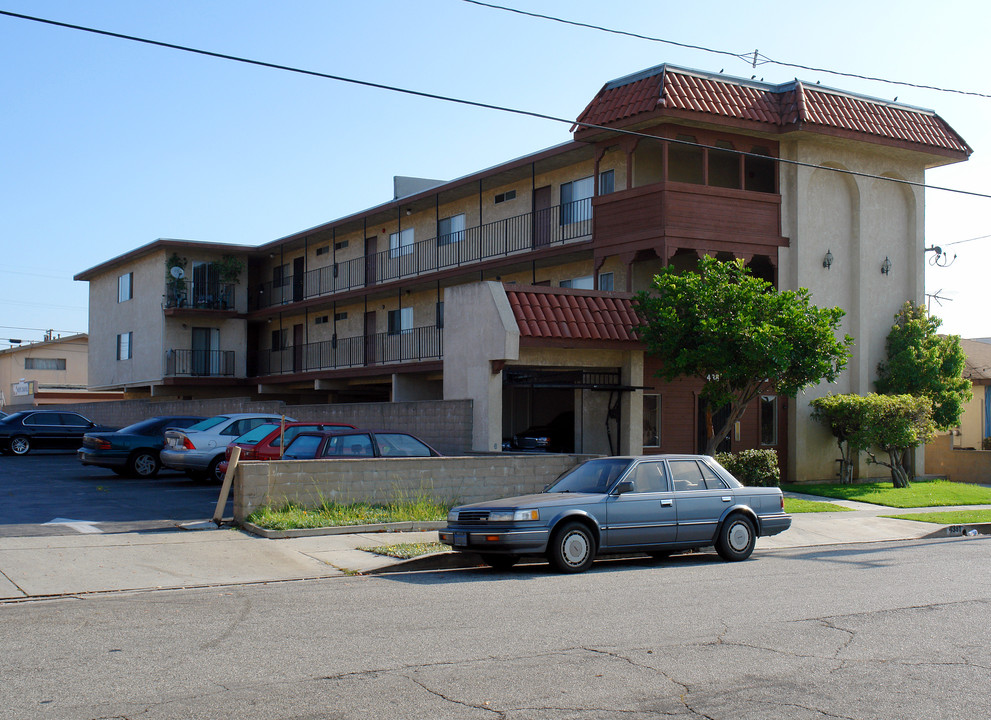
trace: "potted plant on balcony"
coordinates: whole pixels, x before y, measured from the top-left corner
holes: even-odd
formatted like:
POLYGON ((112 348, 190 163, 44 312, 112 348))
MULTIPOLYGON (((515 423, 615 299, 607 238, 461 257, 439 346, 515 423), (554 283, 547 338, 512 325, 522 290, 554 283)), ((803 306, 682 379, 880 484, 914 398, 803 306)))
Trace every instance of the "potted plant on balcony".
POLYGON ((245 267, 245 263, 243 259, 232 255, 225 255, 220 260, 215 263, 217 268, 217 276, 221 286, 220 292, 221 306, 226 309, 234 307, 233 295, 234 287, 238 282, 241 274, 245 267))

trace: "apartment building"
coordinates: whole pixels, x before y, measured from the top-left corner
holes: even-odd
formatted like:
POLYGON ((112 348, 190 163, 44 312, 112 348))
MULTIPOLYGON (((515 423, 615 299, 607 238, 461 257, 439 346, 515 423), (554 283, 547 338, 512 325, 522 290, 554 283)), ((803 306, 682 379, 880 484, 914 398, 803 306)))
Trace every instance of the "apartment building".
POLYGON ((122 393, 113 391, 101 393, 91 392, 87 389, 88 370, 87 333, 63 335, 48 331, 43 341, 20 343, 0 351, 0 409, 8 413, 45 405, 58 405, 120 399, 122 393))
POLYGON ((161 239, 76 275, 90 284, 90 386, 152 396, 255 395, 301 402, 358 402, 471 398, 474 406, 473 450, 496 451, 517 432, 564 427, 563 448, 583 452, 695 452, 700 446, 699 384, 688 380, 666 383, 654 377, 659 365, 637 343, 630 300, 666 264, 691 270, 701 254, 743 259, 753 272, 782 289, 809 288, 816 304, 845 308, 844 330, 856 338, 853 358, 840 381, 793 399, 764 396, 725 441, 727 448, 773 447, 790 479, 831 477, 835 452, 829 434, 809 421, 808 400, 827 392, 870 392, 891 319, 904 302, 923 298, 924 170, 967 159, 971 148, 934 112, 795 81, 780 86, 663 65, 606 83, 577 120, 571 141, 449 182, 396 177, 393 200, 253 248, 161 239))

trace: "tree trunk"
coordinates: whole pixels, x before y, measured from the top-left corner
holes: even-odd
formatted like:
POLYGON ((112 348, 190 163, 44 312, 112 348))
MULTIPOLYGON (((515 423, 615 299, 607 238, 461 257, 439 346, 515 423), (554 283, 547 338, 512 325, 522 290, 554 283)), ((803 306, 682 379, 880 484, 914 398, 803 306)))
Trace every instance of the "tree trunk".
POLYGON ((853 450, 849 443, 838 440, 838 445, 841 451, 841 455, 839 473, 839 479, 841 484, 853 484, 854 465, 853 458, 853 450))
POLYGON ((889 456, 892 481, 895 488, 908 488, 910 484, 908 476, 902 464, 902 452, 899 450, 893 450, 888 452, 889 456))

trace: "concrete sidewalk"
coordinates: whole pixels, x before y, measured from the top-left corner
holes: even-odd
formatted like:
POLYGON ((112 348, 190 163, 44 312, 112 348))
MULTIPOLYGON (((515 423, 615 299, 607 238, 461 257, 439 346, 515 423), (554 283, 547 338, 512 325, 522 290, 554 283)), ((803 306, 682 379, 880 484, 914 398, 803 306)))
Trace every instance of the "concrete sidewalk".
MULTIPOLYGON (((33 537, 0 538, 0 602, 105 592, 217 586, 322 578, 392 570, 474 566, 472 557, 449 553, 404 562, 357 549, 395 543, 437 541, 436 531, 331 535, 274 540, 260 538, 234 529, 219 529, 206 521, 186 530, 146 533, 88 534, 33 537)), ((930 511, 938 508, 903 510, 836 500, 854 512, 805 513, 793 515, 793 527, 780 535, 758 539, 757 551, 785 548, 914 539, 947 535, 944 527, 935 524, 883 518, 878 515, 930 511)), ((991 506, 970 506, 937 510, 987 509, 991 506)))

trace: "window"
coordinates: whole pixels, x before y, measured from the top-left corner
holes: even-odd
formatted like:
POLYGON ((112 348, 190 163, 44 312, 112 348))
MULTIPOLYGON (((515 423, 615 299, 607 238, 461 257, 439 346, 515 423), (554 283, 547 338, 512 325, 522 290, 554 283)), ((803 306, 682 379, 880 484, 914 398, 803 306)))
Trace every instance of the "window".
POLYGON ((599 194, 602 195, 613 193, 615 189, 615 170, 607 170, 599 174, 599 194))
POLYGON ((760 400, 760 439, 761 445, 768 446, 773 446, 778 444, 777 433, 778 420, 777 405, 777 400, 776 396, 770 395, 763 395, 760 400))
POLYGON ((697 141, 695 136, 679 134, 676 138, 677 143, 669 143, 668 152, 668 176, 671 181, 699 184, 703 183, 703 149, 697 146, 697 141))
POLYGON ((345 320, 348 318, 348 314, 345 310, 345 312, 341 312, 335 313, 334 318, 335 322, 345 320))
POLYGON ((444 302, 442 301, 436 303, 435 310, 435 323, 437 328, 444 328, 444 302))
POLYGON ((740 188, 740 158, 733 150, 733 144, 724 140, 717 140, 714 147, 722 149, 709 149, 708 154, 708 185, 727 188, 740 188))
POLYGON ((610 291, 614 291, 614 274, 611 272, 599 274, 599 290, 610 291))
POLYGON ((437 242, 438 246, 446 245, 458 242, 462 240, 464 236, 465 224, 465 214, 461 214, 450 217, 441 219, 438 223, 438 235, 437 242))
POLYGON ((133 298, 133 293, 133 272, 122 275, 118 277, 118 302, 124 302, 133 298))
POLYGON ((316 256, 320 256, 329 253, 330 249, 329 244, 328 246, 324 246, 316 248, 316 256))
POLYGON ((335 250, 339 250, 347 248, 350 241, 344 240, 336 242, 334 246, 335 250))
POLYGON ((751 191, 771 193, 775 193, 775 162, 768 148, 764 146, 753 146, 750 151, 751 155, 745 156, 744 161, 745 189, 751 191), (753 155, 761 156, 755 158, 753 155))
POLYGON ((707 488, 701 472, 699 466, 695 460, 678 460, 676 461, 670 461, 669 465, 674 483, 674 489, 677 491, 686 491, 703 490, 707 488))
POLYGON ((661 396, 656 394, 643 394, 643 447, 660 447, 660 442, 661 414, 660 416, 661 404, 661 396))
POLYGON ((396 310, 389 311, 388 316, 388 334, 392 335, 409 332, 412 330, 413 311, 412 307, 407 307, 396 310))
POLYGON ((494 204, 498 204, 515 199, 516 197, 516 190, 510 190, 503 193, 495 194, 494 204))
POLYGON ((25 370, 66 370, 66 359, 62 358, 25 358, 24 365, 25 370))
POLYGON ((636 467, 634 480, 635 484, 635 492, 663 492, 668 490, 667 483, 662 462, 643 462, 636 467))
POLYGON ((283 265, 275 266, 273 269, 273 280, 272 282, 273 288, 285 287, 289 283, 290 273, 290 267, 288 263, 283 265))
POLYGON ((559 283, 560 287, 579 289, 593 289, 593 275, 589 275, 562 281, 559 283))
POLYGON ((317 316, 315 319, 315 324, 325 324, 329 322, 329 315, 324 315, 322 316, 317 316))
POLYGON ((117 360, 126 360, 132 358, 132 340, 133 332, 127 332, 129 333, 117 334, 117 360))
POLYGON ((409 435, 398 433, 378 433, 376 436, 381 456, 386 457, 422 457, 431 455, 430 448, 420 441, 409 435))
POLYGON ((284 329, 272 330, 271 341, 271 349, 274 351, 288 348, 289 344, 289 339, 288 330, 284 329))
POLYGON ((414 228, 408 228, 396 233, 390 234, 390 257, 397 257, 411 253, 413 249, 414 237, 414 228))
POLYGON ((323 457, 336 456, 369 457, 374 456, 374 451, 372 446, 371 439, 367 434, 356 434, 352 435, 342 435, 329 438, 323 452, 323 457))
POLYGON ((590 220, 592 215, 591 200, 594 189, 593 178, 590 176, 561 185, 561 206, 560 221, 561 225, 590 220))
POLYGON ((726 483, 716 475, 716 473, 704 463, 699 463, 704 482, 705 488, 710 490, 717 489, 715 490, 727 489, 726 483))

